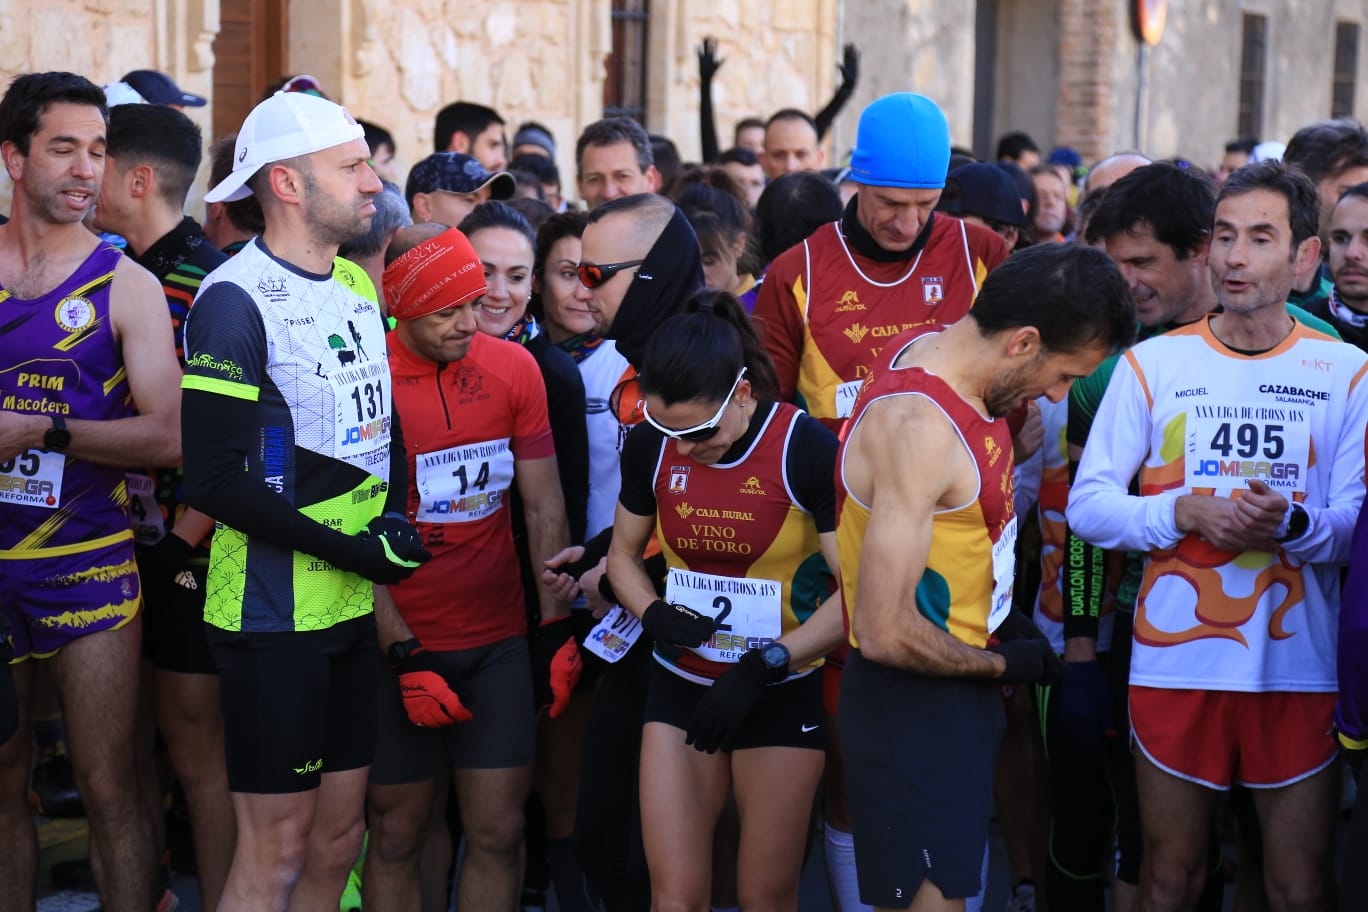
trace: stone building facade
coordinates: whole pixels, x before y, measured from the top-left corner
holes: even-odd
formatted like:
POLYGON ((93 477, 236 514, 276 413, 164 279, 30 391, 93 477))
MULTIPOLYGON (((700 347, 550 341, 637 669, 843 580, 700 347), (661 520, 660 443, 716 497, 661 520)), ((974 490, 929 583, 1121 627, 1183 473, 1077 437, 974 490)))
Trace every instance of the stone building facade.
MULTIPOLYGON (((816 111, 835 87, 841 44, 854 41, 864 52, 860 88, 831 131, 829 157, 840 162, 853 146, 860 108, 882 93, 909 89, 927 93, 945 108, 955 141, 988 155, 997 134, 1024 128, 1043 146, 1071 144, 1090 157, 1133 146, 1212 164, 1243 123, 1258 123, 1260 138, 1285 140, 1297 126, 1346 106, 1358 116, 1368 107, 1368 62, 1359 27, 1368 24, 1368 0, 1186 0, 1170 4, 1166 29, 1157 46, 1142 46, 1132 28, 1132 9, 1143 0, 601 0, 73 0, 0 0, 0 79, 35 69, 73 69, 106 83, 135 68, 152 67, 171 74, 184 89, 209 97, 209 107, 188 110, 209 136, 233 127, 274 77, 307 72, 359 116, 387 126, 398 138, 400 165, 411 164, 432 149, 433 115, 445 103, 462 98, 492 104, 514 125, 526 117, 541 120, 557 134, 563 178, 573 181, 573 138, 584 125, 602 116, 610 75, 607 63, 626 54, 644 76, 640 108, 649 130, 674 137, 686 160, 699 153, 697 45, 705 35, 718 36, 724 63, 714 88, 719 134, 726 145, 735 120, 789 106, 816 111), (1352 27, 1352 61, 1343 56, 1345 27, 1352 27), (1249 27, 1263 23, 1251 55, 1249 27)), ((7 183, 0 178, 0 207, 8 201, 7 183)))

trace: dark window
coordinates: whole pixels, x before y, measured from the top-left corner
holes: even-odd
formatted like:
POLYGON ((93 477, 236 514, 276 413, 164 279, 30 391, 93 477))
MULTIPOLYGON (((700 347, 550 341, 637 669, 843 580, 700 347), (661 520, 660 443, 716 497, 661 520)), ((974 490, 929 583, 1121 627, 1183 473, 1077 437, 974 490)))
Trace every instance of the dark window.
POLYGON ((1267 16, 1255 14, 1243 14, 1243 20, 1238 113, 1236 135, 1241 136, 1258 137, 1262 135, 1267 37, 1267 16))
POLYGON ((648 43, 649 0, 613 0, 611 14, 612 36, 612 50, 606 61, 606 78, 604 86, 604 117, 629 116, 645 125, 647 98, 647 72, 646 63, 648 43))
POLYGON ((1336 24, 1334 66, 1332 90, 1331 117, 1336 118, 1354 117, 1356 82, 1360 26, 1356 23, 1341 21, 1336 24))

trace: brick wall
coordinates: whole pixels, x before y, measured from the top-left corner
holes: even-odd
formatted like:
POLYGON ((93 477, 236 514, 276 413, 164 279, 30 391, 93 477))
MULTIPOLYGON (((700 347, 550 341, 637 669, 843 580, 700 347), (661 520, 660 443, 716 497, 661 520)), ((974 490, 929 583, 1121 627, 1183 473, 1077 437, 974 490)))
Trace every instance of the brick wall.
POLYGON ((1058 144, 1073 146, 1089 161, 1110 154, 1116 125, 1116 103, 1112 89, 1112 67, 1118 48, 1118 31, 1126 27, 1124 6, 1119 3, 1098 3, 1091 0, 1059 0, 1059 93, 1056 136, 1058 144))

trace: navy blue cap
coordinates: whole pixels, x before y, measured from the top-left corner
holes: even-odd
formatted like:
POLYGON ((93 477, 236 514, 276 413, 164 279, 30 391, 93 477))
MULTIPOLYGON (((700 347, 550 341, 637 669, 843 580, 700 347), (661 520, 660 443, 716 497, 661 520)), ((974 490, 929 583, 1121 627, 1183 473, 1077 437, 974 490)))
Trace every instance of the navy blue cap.
POLYGON ((198 107, 206 105, 207 101, 204 97, 182 91, 168 75, 155 70, 136 70, 128 73, 120 81, 129 85, 149 103, 159 105, 191 107, 198 107))
POLYGON ((970 163, 949 172, 946 190, 940 205, 941 210, 958 215, 972 215, 1009 225, 1021 227, 1026 221, 1021 204, 1016 183, 1006 171, 991 163, 970 163))
POLYGON ((455 152, 439 152, 428 156, 412 168, 407 178, 405 195, 411 205, 416 193, 430 193, 438 190, 459 193, 473 193, 486 185, 490 185, 490 199, 501 200, 512 198, 516 191, 516 179, 506 171, 492 173, 487 170, 472 156, 455 152))

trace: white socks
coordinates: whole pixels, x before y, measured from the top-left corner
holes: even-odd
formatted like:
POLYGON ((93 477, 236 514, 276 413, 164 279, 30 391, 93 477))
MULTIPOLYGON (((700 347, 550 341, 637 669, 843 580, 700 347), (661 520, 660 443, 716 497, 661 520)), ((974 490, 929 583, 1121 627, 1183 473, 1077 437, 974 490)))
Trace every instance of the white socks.
POLYGON ((860 902, 856 870, 855 853, 852 834, 835 829, 829 824, 824 824, 824 849, 828 878, 837 902, 838 912, 872 912, 872 907, 860 902))

